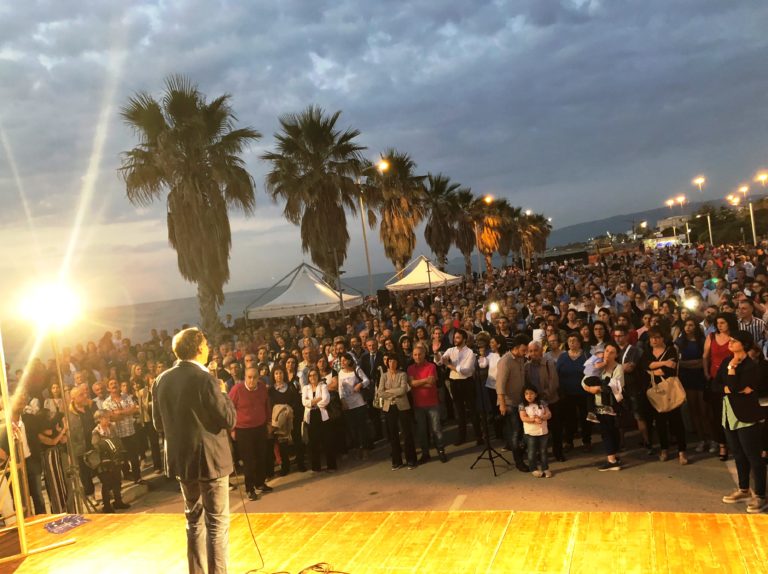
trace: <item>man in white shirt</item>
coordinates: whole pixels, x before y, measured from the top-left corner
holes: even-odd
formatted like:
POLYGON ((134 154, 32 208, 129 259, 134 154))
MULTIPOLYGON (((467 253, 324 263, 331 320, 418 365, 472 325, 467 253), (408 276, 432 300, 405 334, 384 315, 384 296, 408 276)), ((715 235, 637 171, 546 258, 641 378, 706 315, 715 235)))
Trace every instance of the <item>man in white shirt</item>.
POLYGON ((462 329, 456 329, 453 336, 454 346, 448 349, 441 357, 441 362, 449 371, 449 391, 452 399, 459 432, 458 439, 454 444, 458 446, 466 442, 467 428, 467 410, 471 419, 476 440, 478 445, 482 444, 482 436, 476 404, 476 391, 474 385, 474 375, 476 363, 476 357, 474 352, 466 346, 466 332, 462 329))

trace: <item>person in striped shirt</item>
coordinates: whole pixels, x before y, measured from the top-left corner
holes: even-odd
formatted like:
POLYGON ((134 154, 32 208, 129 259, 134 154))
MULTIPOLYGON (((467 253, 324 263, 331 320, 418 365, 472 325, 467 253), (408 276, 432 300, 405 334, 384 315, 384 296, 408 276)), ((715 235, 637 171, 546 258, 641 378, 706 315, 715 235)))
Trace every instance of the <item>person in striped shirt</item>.
POLYGON ((744 298, 738 303, 739 326, 739 330, 749 332, 752 336, 756 344, 761 347, 766 338, 766 323, 761 319, 754 316, 754 304, 750 299, 744 298))

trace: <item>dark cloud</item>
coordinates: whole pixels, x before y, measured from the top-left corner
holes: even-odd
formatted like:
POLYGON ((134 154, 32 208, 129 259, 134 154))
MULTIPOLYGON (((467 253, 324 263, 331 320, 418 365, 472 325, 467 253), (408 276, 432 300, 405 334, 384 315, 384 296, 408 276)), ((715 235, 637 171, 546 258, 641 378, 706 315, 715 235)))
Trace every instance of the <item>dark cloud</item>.
MULTIPOLYGON (((767 79, 761 70, 768 54, 768 14, 762 1, 724 2, 716 0, 499 0, 483 2, 374 2, 325 1, 243 2, 202 0, 124 3, 94 0, 44 1, 7 4, 0 11, 0 122, 10 142, 36 218, 73 218, 92 150, 98 119, 110 81, 117 80, 108 136, 88 220, 138 222, 154 217, 164 227, 163 206, 137 211, 128 204, 116 172, 120 152, 135 144, 133 133, 120 123, 116 110, 133 91, 158 92, 169 73, 187 73, 209 96, 230 92, 240 120, 261 130, 266 137, 245 156, 261 190, 266 167, 257 156, 271 144, 279 114, 297 111, 312 103, 343 112, 342 123, 361 129, 371 157, 391 145, 410 152, 422 170, 445 173, 478 191, 507 196, 515 203, 552 214, 557 226, 660 204, 670 193, 689 190, 690 177, 703 170, 711 178, 707 191, 717 196, 761 166, 765 148, 767 79)), ((260 192, 255 220, 235 233, 235 250, 258 247, 261 217, 273 222, 280 211, 260 192)), ((2 221, 15 221, 23 212, 5 154, 0 151, 0 194, 8 200, 2 221)), ((298 230, 286 226, 279 234, 285 241, 269 250, 292 265, 297 258, 298 230)), ((356 221, 349 220, 353 238, 360 232, 356 221)), ((358 260, 349 262, 359 273, 364 267, 358 260)))

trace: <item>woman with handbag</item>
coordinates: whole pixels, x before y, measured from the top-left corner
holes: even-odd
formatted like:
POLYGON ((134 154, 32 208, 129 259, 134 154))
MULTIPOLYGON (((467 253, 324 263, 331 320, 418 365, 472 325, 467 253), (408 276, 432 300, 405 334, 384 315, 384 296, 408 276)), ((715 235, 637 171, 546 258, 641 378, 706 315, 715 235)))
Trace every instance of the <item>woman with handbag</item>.
POLYGON ((623 399, 624 377, 624 371, 622 365, 617 361, 619 348, 614 342, 606 342, 603 348, 602 368, 599 377, 600 384, 592 386, 586 385, 586 381, 590 378, 585 378, 584 390, 600 398, 600 406, 596 407, 603 444, 606 454, 607 460, 598 466, 598 471, 622 470, 622 462, 617 458, 620 442, 620 433, 617 423, 617 413, 620 408, 620 403, 623 399))
POLYGON ((750 498, 749 487, 751 473, 753 481, 754 496, 745 509, 750 513, 759 513, 768 508, 766 501, 766 462, 761 456, 762 444, 762 427, 766 418, 766 409, 760 405, 757 391, 761 383, 758 364, 747 355, 754 345, 754 340, 751 334, 745 331, 738 331, 729 339, 729 349, 733 356, 722 363, 714 381, 724 391, 722 423, 729 447, 733 454, 738 476, 738 489, 721 499, 726 503, 736 503, 750 498))
POLYGON ((331 367, 326 355, 321 355, 315 364, 320 373, 321 380, 326 384, 329 395, 329 403, 327 407, 329 418, 329 426, 331 434, 333 447, 336 455, 346 455, 347 451, 346 439, 344 427, 343 410, 338 385, 338 372, 331 367))
POLYGON ((302 403, 304 407, 304 415, 303 424, 308 426, 308 433, 311 468, 313 472, 321 472, 321 454, 325 455, 327 470, 331 472, 336 470, 336 463, 335 452, 327 407, 330 401, 330 397, 327 386, 316 367, 309 367, 307 375, 308 384, 302 387, 302 403))
MULTIPOLYGON (((648 332, 649 349, 643 356, 641 360, 641 372, 647 373, 647 388, 651 389, 657 384, 670 377, 677 377, 677 369, 679 358, 677 350, 673 345, 667 344, 664 333, 658 327, 652 327, 648 332)), ((662 462, 668 460, 669 440, 669 430, 674 435, 678 448, 678 457, 680 465, 688 465, 687 452, 686 435, 682 415, 682 404, 666 412, 659 412, 658 408, 651 402, 654 407, 654 418, 661 448, 659 458, 662 462)))
MULTIPOLYGON (((726 461, 728 457, 725 435, 721 423, 722 415, 723 395, 718 385, 714 384, 713 380, 718 372, 721 364, 732 356, 729 347, 729 341, 732 335, 738 331, 738 322, 735 313, 719 313, 715 318, 715 332, 706 337, 703 354, 704 376, 710 384, 707 394, 711 420, 713 439, 719 444, 719 457, 721 461, 726 461)), ((710 453, 714 453, 711 448, 710 453)))
POLYGON ((399 470, 403 465, 403 454, 400 441, 402 432, 404 441, 406 462, 408 469, 415 469, 417 465, 413 425, 413 416, 407 395, 409 388, 407 374, 399 369, 399 362, 396 353, 385 356, 384 363, 388 370, 382 374, 377 389, 377 398, 385 415, 391 449, 392 470, 399 470))

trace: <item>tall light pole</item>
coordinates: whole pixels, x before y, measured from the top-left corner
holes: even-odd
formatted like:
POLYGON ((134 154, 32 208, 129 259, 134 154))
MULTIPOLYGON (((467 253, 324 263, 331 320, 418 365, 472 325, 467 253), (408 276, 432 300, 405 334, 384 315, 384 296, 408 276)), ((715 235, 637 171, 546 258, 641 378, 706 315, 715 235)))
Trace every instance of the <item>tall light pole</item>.
MULTIPOLYGON (((748 201, 752 231, 753 245, 757 246, 756 228, 755 225, 753 205, 751 201, 748 201)), ((745 185, 739 186, 739 190, 743 195, 745 202, 746 200, 747 194, 749 191, 749 186, 745 185)))
MULTIPOLYGON (((710 245, 714 246, 712 231, 711 220, 710 213, 708 212, 704 215, 706 216, 708 228, 709 238, 710 245)), ((702 214, 696 215, 697 219, 702 217, 702 214)))
MULTIPOLYGON (((369 296, 373 296, 373 289, 372 274, 367 237, 366 224, 366 214, 363 189, 361 179, 358 178, 360 213, 366 260, 369 289, 369 296)), ((382 158, 376 165, 378 171, 382 174, 388 170, 390 166, 389 162, 382 158)))
POLYGON ((703 185, 705 184, 706 180, 705 176, 700 175, 695 178, 691 181, 694 185, 698 186, 699 192, 703 192, 703 185))

